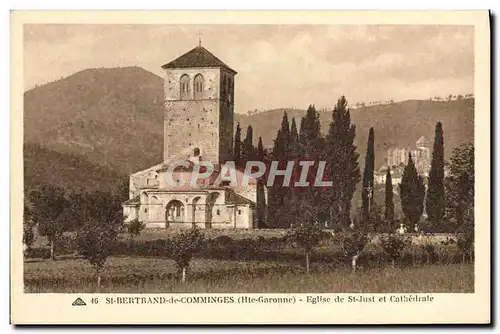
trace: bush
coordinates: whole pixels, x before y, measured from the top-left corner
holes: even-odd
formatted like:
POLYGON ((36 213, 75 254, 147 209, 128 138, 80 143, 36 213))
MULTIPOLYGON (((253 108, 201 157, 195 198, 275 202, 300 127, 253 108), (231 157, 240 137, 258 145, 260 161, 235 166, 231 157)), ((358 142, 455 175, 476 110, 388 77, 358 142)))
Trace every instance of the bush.
POLYGON ((33 247, 35 248, 30 248, 30 249, 26 251, 26 257, 29 258, 33 258, 50 259, 51 255, 50 248, 42 247, 33 247))
POLYGON ((407 242, 406 238, 405 238, 398 234, 389 234, 389 235, 381 237, 380 240, 383 251, 387 254, 392 261, 392 266, 394 267, 395 262, 397 259, 401 259, 407 242))
POLYGON ((69 254, 73 253, 77 251, 77 246, 76 239, 74 235, 62 235, 55 241, 54 246, 55 253, 59 255, 64 254, 69 254))
POLYGON ((435 245, 429 242, 426 242, 420 246, 426 258, 426 262, 427 264, 431 264, 433 260, 433 259, 437 257, 436 249, 435 245))
POLYGON ((131 237, 137 237, 145 227, 145 224, 137 219, 135 219, 127 224, 127 231, 131 237))
POLYGON ((26 246, 27 250, 31 249, 35 239, 35 235, 32 226, 24 226, 23 231, 23 244, 26 246))

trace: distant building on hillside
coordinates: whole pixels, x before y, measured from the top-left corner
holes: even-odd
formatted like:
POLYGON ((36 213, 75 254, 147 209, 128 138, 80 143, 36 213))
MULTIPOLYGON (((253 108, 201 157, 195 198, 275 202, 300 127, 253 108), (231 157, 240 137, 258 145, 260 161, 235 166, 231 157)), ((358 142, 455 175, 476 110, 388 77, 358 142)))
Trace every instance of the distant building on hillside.
MULTIPOLYGON (((398 166, 392 166, 391 169, 391 177, 393 186, 395 186, 401 183, 404 168, 403 164, 398 166)), ((387 164, 383 164, 378 170, 374 172, 374 183, 377 184, 385 184, 387 175, 387 171, 388 167, 387 164)))
POLYGON ((410 152, 411 153, 412 159, 419 174, 425 178, 428 178, 432 158, 431 147, 430 143, 422 135, 416 142, 415 149, 405 148, 391 148, 388 150, 386 163, 379 168, 379 170, 374 173, 374 182, 377 184, 381 184, 385 183, 388 166, 390 166, 393 186, 399 184, 401 181, 404 169, 408 162, 410 152))
POLYGON ((432 159, 431 150, 431 145, 423 135, 416 142, 416 149, 404 148, 392 148, 388 150, 387 159, 387 166, 393 166, 406 165, 408 162, 410 152, 414 163, 419 174, 423 176, 427 176, 430 169, 431 157, 432 159))

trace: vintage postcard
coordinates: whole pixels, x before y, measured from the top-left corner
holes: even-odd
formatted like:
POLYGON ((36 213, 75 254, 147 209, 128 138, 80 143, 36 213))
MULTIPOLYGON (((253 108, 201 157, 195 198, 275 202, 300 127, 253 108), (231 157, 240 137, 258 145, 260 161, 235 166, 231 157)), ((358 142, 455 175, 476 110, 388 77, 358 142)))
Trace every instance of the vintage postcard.
POLYGON ((488 11, 216 12, 128 11, 12 11, 11 16, 11 174, 11 322, 15 324, 413 324, 490 323, 490 26, 488 11))

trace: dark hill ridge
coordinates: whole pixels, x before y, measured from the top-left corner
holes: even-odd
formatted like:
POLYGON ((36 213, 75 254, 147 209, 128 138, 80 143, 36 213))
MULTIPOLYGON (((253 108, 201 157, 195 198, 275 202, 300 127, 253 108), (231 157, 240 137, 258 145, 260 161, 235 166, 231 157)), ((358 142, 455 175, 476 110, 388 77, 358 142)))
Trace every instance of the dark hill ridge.
POLYGON ((116 172, 92 163, 84 158, 86 157, 52 151, 35 144, 24 144, 24 178, 25 182, 24 187, 26 193, 43 183, 49 183, 60 187, 66 190, 85 191, 99 190, 115 192, 119 191, 122 185, 127 179, 127 175, 121 175, 116 172))
MULTIPOLYGON (((121 177, 156 164, 162 160, 163 132, 163 79, 139 67, 118 68, 104 68, 83 70, 60 80, 26 91, 24 95, 24 132, 26 144, 38 146, 37 153, 25 158, 26 178, 45 173, 65 173, 67 162, 75 157, 89 162, 90 166, 82 169, 92 170, 85 177, 109 183, 108 174, 112 172, 121 177), (53 153, 63 155, 54 160, 53 153)), ((447 158, 452 149, 464 141, 473 141, 474 101, 469 99, 449 102, 421 101, 405 101, 390 105, 374 106, 351 110, 352 119, 357 126, 357 143, 362 163, 364 155, 368 130, 372 124, 375 128, 377 166, 382 163, 388 147, 411 147, 422 134, 432 141, 435 122, 439 120, 443 122, 447 158)), ((272 146, 273 140, 280 125, 284 109, 278 109, 247 116, 236 114, 244 130, 250 123, 254 129, 255 145, 259 136, 263 137, 265 146, 272 146)), ((322 131, 326 131, 331 118, 330 112, 320 112, 322 131)), ((294 116, 299 125, 304 110, 288 110, 290 119, 294 116)))

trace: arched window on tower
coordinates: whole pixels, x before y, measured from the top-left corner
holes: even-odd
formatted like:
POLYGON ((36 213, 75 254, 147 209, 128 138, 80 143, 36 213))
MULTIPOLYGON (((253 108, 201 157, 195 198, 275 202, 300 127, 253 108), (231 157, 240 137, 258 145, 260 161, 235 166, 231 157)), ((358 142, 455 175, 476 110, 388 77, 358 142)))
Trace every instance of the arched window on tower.
POLYGON ((194 98, 195 100, 199 100, 203 99, 203 88, 204 90, 203 84, 204 82, 203 77, 201 74, 197 74, 194 79, 194 98))
POLYGON ((181 77, 180 82, 180 98, 181 100, 185 100, 189 99, 190 83, 190 79, 188 75, 186 74, 185 74, 181 77))

